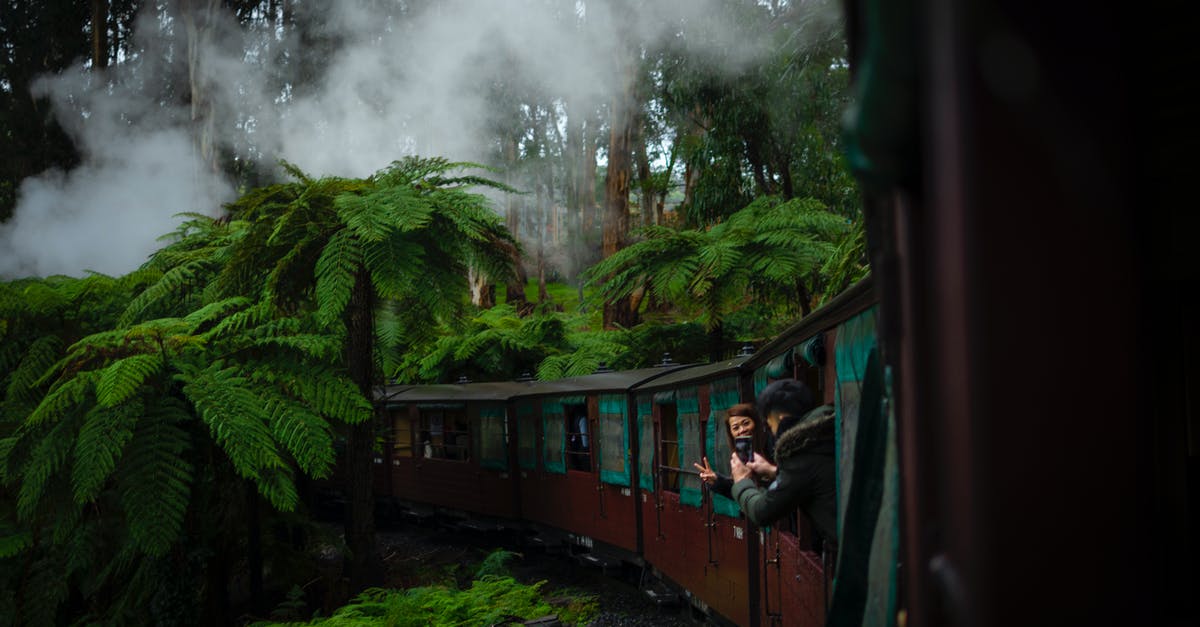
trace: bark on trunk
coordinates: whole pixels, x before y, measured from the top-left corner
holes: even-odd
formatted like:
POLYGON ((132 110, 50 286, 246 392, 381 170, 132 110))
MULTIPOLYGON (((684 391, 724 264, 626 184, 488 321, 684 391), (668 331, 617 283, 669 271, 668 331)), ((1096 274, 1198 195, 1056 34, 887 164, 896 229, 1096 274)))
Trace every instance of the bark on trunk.
MULTIPOLYGON (((605 208, 603 219, 602 256, 607 258, 622 248, 625 244, 629 220, 629 197, 632 163, 632 136, 636 115, 634 98, 635 64, 625 47, 621 46, 617 62, 622 74, 621 84, 614 94, 610 108, 611 115, 607 173, 605 183, 605 208)), ((631 309, 629 297, 605 304, 603 315, 604 328, 609 329, 619 326, 627 328, 636 323, 635 312, 631 309)))
POLYGON ((209 81, 206 77, 202 61, 205 50, 211 43, 212 23, 220 6, 220 0, 182 0, 182 14, 187 35, 187 54, 189 78, 189 94, 194 141, 202 161, 210 171, 217 172, 219 168, 215 140, 215 108, 209 93, 209 81))
POLYGON ((538 229, 537 255, 538 301, 542 305, 549 300, 546 282, 545 233, 547 221, 548 205, 544 186, 537 185, 537 205, 542 227, 538 229))
POLYGON ((656 212, 657 202, 657 194, 648 155, 643 116, 638 116, 635 132, 636 142, 636 162, 640 194, 641 225, 646 226, 659 224, 659 217, 656 212))
MULTIPOLYGON (((512 252, 514 268, 514 273, 506 283, 506 301, 522 316, 528 314, 532 309, 525 295, 525 286, 527 278, 519 250, 514 248, 512 252)), ((506 199, 506 225, 514 238, 520 241, 520 199, 514 194, 507 194, 506 199)), ((517 155, 517 139, 513 137, 505 137, 504 142, 503 152, 507 171, 506 178, 506 184, 515 187, 516 183, 513 173, 516 167, 517 155)))
POLYGON ((94 70, 107 68, 109 59, 108 30, 108 0, 92 0, 91 6, 92 12, 91 20, 92 36, 92 62, 94 70))
MULTIPOLYGON (((345 534, 348 553, 345 562, 351 594, 355 594, 368 587, 381 585, 383 581, 383 565, 377 549, 374 519, 373 468, 373 454, 375 422, 374 418, 349 427, 346 448, 347 494, 345 534)), ((370 399, 373 388, 374 297, 368 272, 360 267, 347 311, 347 350, 346 359, 350 377, 363 395, 370 399)))

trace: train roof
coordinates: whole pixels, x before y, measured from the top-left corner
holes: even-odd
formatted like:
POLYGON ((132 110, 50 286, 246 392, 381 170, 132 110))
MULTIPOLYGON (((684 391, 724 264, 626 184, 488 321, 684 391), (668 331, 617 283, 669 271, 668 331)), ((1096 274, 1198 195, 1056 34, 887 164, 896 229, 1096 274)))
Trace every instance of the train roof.
POLYGON ((642 383, 653 380, 679 370, 689 367, 685 365, 674 364, 663 366, 631 370, 604 372, 576 377, 534 382, 523 392, 514 396, 539 396, 561 394, 576 394, 592 392, 615 391, 626 391, 642 383))
POLYGON ((504 401, 528 389, 532 384, 528 382, 480 382, 478 383, 443 384, 413 385, 387 395, 385 399, 388 405, 422 402, 453 400, 458 401, 504 401))
POLYGON ((877 302, 872 275, 869 275, 842 292, 832 300, 803 318, 763 346, 744 362, 744 367, 748 369, 756 369, 800 343, 805 341, 817 334, 841 323, 877 302))
POLYGON ((661 377, 646 381, 636 386, 636 391, 663 389, 684 383, 693 383, 717 378, 723 375, 735 375, 742 369, 742 365, 749 360, 750 356, 741 356, 708 364, 703 364, 675 370, 661 377))

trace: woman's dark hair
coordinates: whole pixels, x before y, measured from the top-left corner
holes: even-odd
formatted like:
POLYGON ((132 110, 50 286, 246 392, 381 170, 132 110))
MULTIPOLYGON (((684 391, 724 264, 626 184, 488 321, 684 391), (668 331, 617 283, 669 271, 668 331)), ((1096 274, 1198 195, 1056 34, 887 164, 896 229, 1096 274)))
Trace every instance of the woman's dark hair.
POLYGON ((813 394, 807 385, 794 379, 782 379, 769 384, 758 396, 757 403, 759 413, 763 416, 768 416, 773 412, 779 412, 786 416, 801 417, 814 408, 813 394))

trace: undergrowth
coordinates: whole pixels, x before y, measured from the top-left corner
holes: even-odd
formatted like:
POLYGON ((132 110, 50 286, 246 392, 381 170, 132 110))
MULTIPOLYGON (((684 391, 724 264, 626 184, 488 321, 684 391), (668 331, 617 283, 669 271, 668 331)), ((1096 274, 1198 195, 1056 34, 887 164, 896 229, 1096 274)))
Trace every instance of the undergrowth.
POLYGON ((462 626, 519 624, 524 621, 553 614, 565 625, 585 625, 598 614, 598 605, 594 595, 574 594, 547 599, 542 589, 546 582, 540 581, 530 585, 520 583, 509 574, 506 563, 518 554, 497 549, 488 555, 476 570, 476 579, 464 588, 442 585, 424 586, 401 590, 373 588, 364 592, 327 618, 315 618, 306 623, 256 622, 253 627, 271 627, 279 625, 311 625, 323 627, 364 627, 368 626, 413 627, 432 625, 462 626))

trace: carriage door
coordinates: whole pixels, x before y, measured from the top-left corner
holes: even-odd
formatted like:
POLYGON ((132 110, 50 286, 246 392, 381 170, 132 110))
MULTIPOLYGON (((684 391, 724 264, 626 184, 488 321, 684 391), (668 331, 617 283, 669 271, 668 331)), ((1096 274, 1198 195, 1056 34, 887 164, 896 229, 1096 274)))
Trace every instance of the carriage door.
MULTIPOLYGON (((731 476, 730 460, 731 451, 727 427, 727 409, 739 402, 737 377, 728 377, 711 383, 709 398, 710 410, 705 428, 705 453, 713 470, 724 476, 731 476)), ((717 514, 737 519, 741 511, 735 501, 709 490, 709 513, 707 527, 709 547, 709 564, 717 564, 718 558, 712 549, 716 543, 717 525, 717 514)))

